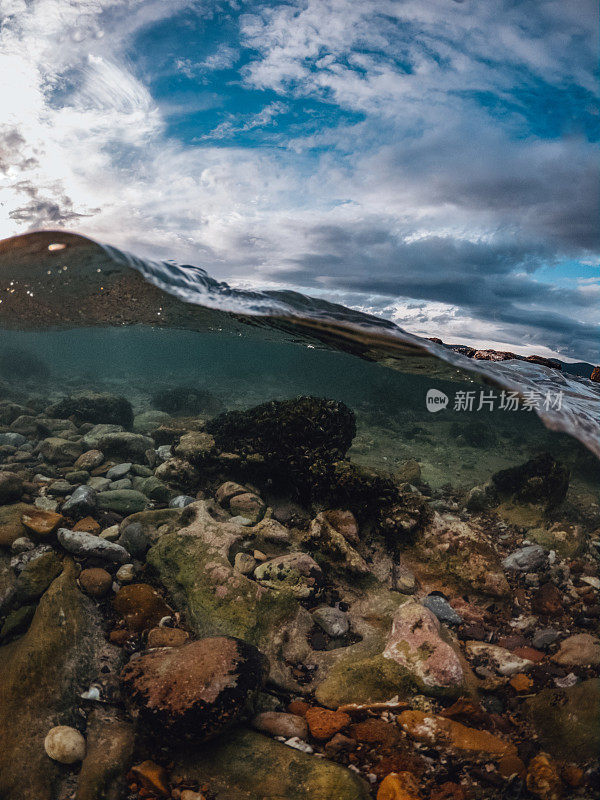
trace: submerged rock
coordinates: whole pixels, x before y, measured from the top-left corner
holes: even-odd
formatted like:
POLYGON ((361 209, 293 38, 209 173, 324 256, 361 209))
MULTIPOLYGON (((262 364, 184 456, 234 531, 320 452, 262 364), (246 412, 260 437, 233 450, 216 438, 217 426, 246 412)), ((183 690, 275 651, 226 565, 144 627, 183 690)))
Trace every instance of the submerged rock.
POLYGON ((88 557, 94 557, 109 561, 120 563, 124 563, 128 561, 130 557, 129 553, 122 547, 117 544, 88 533, 76 531, 71 531, 64 528, 60 528, 57 533, 57 538, 61 546, 69 552, 79 556, 88 557))
POLYGON ((148 504, 148 499, 142 492, 132 489, 118 489, 112 490, 108 490, 97 493, 97 504, 100 509, 108 511, 113 511, 119 514, 126 515, 130 515, 144 510, 148 504))
POLYGON ((315 591, 322 579, 323 575, 320 567, 308 554, 300 552, 283 555, 259 565, 254 572, 255 579, 262 585, 277 591, 288 591, 298 597, 303 598, 311 596, 315 591))
POLYGON ((480 731, 444 717, 415 710, 401 712, 397 721, 410 737, 418 741, 433 745, 439 745, 464 754, 481 755, 500 757, 510 754, 516 754, 516 748, 512 743, 505 741, 486 731, 480 731))
POLYGON ((95 510, 97 503, 97 492, 90 486, 78 486, 69 499, 65 502, 61 508, 61 512, 68 516, 77 518, 86 516, 95 510))
POLYGON ((44 747, 47 754, 50 758, 63 764, 72 764, 83 760, 86 749, 85 740, 81 733, 74 728, 67 726, 56 726, 49 731, 44 740, 44 747))
POLYGON ((161 742, 177 745, 184 741, 202 742, 213 737, 234 723, 238 722, 250 712, 253 699, 265 676, 263 659, 256 648, 243 641, 228 637, 213 637, 195 641, 180 647, 152 651, 130 662, 122 671, 121 678, 125 693, 141 724, 160 736, 161 742))
POLYGON ((492 476, 492 483, 497 492, 502 495, 511 495, 519 502, 543 503, 549 507, 553 507, 561 503, 566 496, 569 485, 569 471, 564 465, 557 461, 548 453, 544 453, 519 466, 499 471, 492 476))
POLYGON ((508 572, 532 572, 546 566, 548 562, 548 554, 546 550, 539 545, 528 545, 513 552, 502 561, 503 568, 508 572))
POLYGON ((437 618, 430 610, 415 602, 410 601, 401 606, 396 613, 383 655, 405 668, 415 683, 427 693, 454 694, 459 692, 464 682, 464 675, 459 657, 451 645, 442 639, 442 628, 437 618))
POLYGON ((366 785, 357 775, 345 768, 326 759, 317 758, 273 740, 259 733, 242 728, 206 744, 183 761, 176 769, 173 778, 185 778, 208 784, 211 792, 221 800, 239 800, 243 797, 299 800, 369 800, 370 794, 366 785))
POLYGON ((99 439, 98 446, 106 456, 111 456, 116 458, 144 463, 146 451, 154 448, 154 442, 150 437, 135 433, 124 431, 122 432, 111 432, 104 435, 99 439))
POLYGON ((600 750, 600 678, 594 678, 564 689, 545 689, 526 701, 529 718, 538 734, 544 748, 558 758, 578 762, 596 758, 600 750))
POLYGON ((9 503, 13 501, 19 500, 23 492, 23 481, 19 476, 14 473, 5 471, 0 471, 0 504, 9 503))
POLYGON ((157 591, 147 584, 137 583, 120 588, 113 601, 113 605, 116 612, 125 622, 127 628, 132 631, 140 631, 157 625, 163 617, 172 615, 172 610, 157 591))
POLYGON ((89 393, 68 397, 51 406, 47 410, 48 415, 59 418, 72 418, 79 422, 87 422, 95 424, 117 424, 129 429, 133 423, 133 412, 131 404, 125 398, 107 394, 89 393))

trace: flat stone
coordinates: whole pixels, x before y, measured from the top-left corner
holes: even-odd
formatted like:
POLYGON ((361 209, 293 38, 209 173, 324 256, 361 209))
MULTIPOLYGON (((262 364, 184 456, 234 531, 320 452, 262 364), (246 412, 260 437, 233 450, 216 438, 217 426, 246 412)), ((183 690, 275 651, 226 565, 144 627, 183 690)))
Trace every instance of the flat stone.
POLYGON ((571 636, 563 640, 560 644, 559 650, 552 658, 553 661, 559 664, 567 666, 595 666, 600 664, 600 638, 586 633, 579 633, 571 636))
POLYGON ((69 499, 65 502, 61 508, 61 513, 71 517, 83 517, 95 511, 97 504, 97 492, 90 486, 84 485, 76 488, 69 499))
POLYGON ((515 746, 486 731, 480 731, 444 717, 415 710, 408 710, 400 713, 397 719, 399 724, 409 736, 417 741, 434 746, 442 746, 460 753, 477 755, 481 754, 492 757, 501 757, 509 754, 513 755, 517 752, 515 746))
POLYGON ((131 462, 126 462, 124 463, 118 464, 112 467, 106 472, 106 476, 110 481, 114 481, 124 477, 131 470, 132 464, 131 462))
POLYGON ((308 733, 308 726, 306 721, 303 717, 289 713, 270 711, 258 713, 252 720, 252 726, 257 730, 270 735, 283 737, 287 739, 297 737, 302 740, 306 740, 308 733))
POLYGON ((548 562, 548 554, 546 550, 539 545, 535 544, 526 546, 515 551, 505 558, 502 562, 503 569, 508 572, 531 572, 545 567, 548 562))
POLYGON ((45 538, 51 534, 63 523, 64 519, 62 515, 51 511, 46 511, 42 509, 33 508, 23 514, 21 519, 24 526, 29 531, 35 533, 38 537, 45 538))
POLYGON ((545 650, 557 640, 560 635, 559 631, 550 628, 546 628, 536 632, 532 638, 532 644, 534 648, 541 650, 545 650))
POLYGON ((421 603, 424 607, 429 609, 441 622, 457 625, 462 624, 463 619, 452 607, 447 600, 439 595, 431 594, 421 599, 421 603))
POLYGON ((65 550, 78 556, 87 557, 94 557, 113 562, 124 563, 130 559, 130 555, 124 548, 117 544, 88 533, 71 531, 64 528, 60 528, 57 533, 57 538, 60 544, 65 550))
POLYGON ((508 650, 499 646, 477 641, 469 641, 465 643, 465 648, 469 657, 480 659, 490 664, 497 673, 503 676, 511 676, 517 673, 523 673, 528 671, 533 667, 534 662, 530 660, 522 658, 508 650))
POLYGON ((128 515, 142 511, 146 508, 148 501, 144 494, 138 491, 131 489, 114 490, 110 490, 99 492, 97 496, 98 507, 102 510, 111 511, 124 515, 128 515))
POLYGON ((83 448, 81 443, 72 441, 58 437, 49 437, 41 442, 38 448, 44 459, 50 463, 55 464, 72 464, 82 453, 83 448))

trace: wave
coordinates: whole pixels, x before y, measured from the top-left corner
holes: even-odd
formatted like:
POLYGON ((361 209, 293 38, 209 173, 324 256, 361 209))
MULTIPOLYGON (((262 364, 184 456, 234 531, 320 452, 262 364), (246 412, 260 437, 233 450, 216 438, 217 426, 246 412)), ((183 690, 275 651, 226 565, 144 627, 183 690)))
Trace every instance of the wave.
POLYGON ((223 329, 260 330, 262 337, 278 331, 311 345, 344 351, 395 369, 462 381, 468 373, 473 379, 520 396, 530 403, 536 398, 533 409, 549 429, 566 433, 579 440, 600 459, 600 386, 587 379, 516 358, 504 361, 474 360, 439 343, 413 335, 389 321, 293 291, 241 291, 216 280, 200 267, 142 258, 82 236, 61 231, 40 231, 0 241, 0 276, 2 292, 0 302, 0 328, 16 330, 33 330, 103 325, 112 326, 141 324, 190 330, 223 329))

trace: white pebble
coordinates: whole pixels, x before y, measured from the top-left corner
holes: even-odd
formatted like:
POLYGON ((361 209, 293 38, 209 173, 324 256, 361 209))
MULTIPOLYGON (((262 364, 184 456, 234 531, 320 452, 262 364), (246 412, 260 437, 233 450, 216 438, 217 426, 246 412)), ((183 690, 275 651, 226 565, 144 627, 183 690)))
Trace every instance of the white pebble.
POLYGON ((54 760, 64 764, 72 764, 83 760, 86 749, 85 738, 75 729, 68 726, 56 726, 49 731, 44 741, 44 745, 47 755, 54 760))

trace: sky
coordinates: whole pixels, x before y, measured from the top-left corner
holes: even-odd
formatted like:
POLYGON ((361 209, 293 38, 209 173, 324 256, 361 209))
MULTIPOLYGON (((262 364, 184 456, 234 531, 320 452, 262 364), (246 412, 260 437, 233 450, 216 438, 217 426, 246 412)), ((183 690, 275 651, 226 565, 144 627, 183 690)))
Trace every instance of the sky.
POLYGON ((65 228, 146 256, 199 265, 218 278, 244 288, 294 288, 391 319, 413 333, 483 346, 600 362, 600 265, 598 148, 598 2, 590 0, 294 0, 288 2, 235 0, 0 0, 0 238, 43 228, 65 228))

